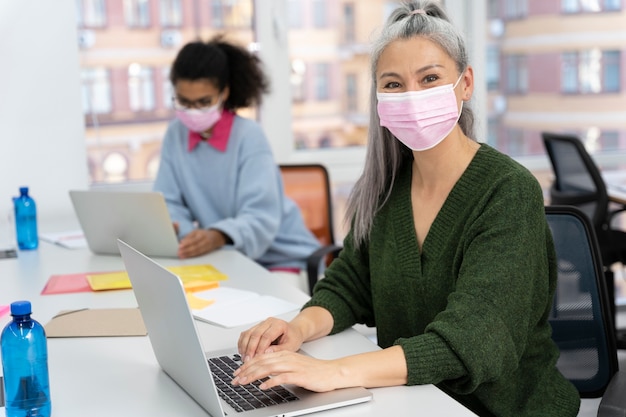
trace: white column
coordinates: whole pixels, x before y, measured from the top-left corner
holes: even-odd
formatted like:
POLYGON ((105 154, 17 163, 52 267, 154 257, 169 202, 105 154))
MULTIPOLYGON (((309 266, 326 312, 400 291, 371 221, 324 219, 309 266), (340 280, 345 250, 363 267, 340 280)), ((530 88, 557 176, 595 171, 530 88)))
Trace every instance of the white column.
POLYGON ((259 119, 272 147, 276 161, 279 163, 288 161, 293 149, 290 76, 290 67, 288 41, 287 0, 255 0, 254 19, 256 34, 256 40, 259 48, 258 52, 270 81, 271 93, 264 97, 262 106, 259 110, 259 119))
POLYGON ((28 186, 37 203, 39 219, 73 213, 68 193, 70 188, 86 188, 88 182, 87 163, 81 100, 75 0, 32 0, 27 1, 0 1, 0 56, 2 60, 0 67, 0 157, 0 215, 4 215, 12 206, 11 196, 18 195, 18 186, 28 186))

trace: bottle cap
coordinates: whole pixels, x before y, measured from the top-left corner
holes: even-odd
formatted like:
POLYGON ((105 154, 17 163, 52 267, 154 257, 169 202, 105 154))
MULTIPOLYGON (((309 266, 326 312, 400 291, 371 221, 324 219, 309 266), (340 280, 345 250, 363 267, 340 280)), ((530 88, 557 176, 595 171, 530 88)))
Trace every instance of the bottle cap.
POLYGON ((21 301, 16 301, 12 303, 11 304, 11 315, 13 316, 20 315, 24 315, 31 314, 31 305, 30 301, 23 300, 21 301))
POLYGON ((22 187, 20 187, 19 190, 21 195, 27 195, 28 193, 29 188, 24 186, 22 187))

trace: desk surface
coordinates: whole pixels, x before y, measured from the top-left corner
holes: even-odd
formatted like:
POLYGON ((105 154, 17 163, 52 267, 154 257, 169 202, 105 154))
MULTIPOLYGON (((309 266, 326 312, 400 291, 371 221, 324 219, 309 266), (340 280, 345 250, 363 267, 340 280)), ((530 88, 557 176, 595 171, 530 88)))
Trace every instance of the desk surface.
MULTIPOLYGON (((148 337, 103 337, 99 338, 52 338, 48 340, 50 378, 53 415, 68 417, 129 415, 158 417, 169 416, 206 417, 207 413, 199 406, 161 370, 153 354, 148 337)), ((137 307, 132 290, 126 290, 55 295, 39 295, 50 275, 104 271, 116 271, 125 269, 119 256, 97 256, 84 249, 69 250, 42 241, 37 251, 20 251, 17 259, 0 260, 0 306, 19 299, 29 299, 33 305, 33 317, 45 325, 58 311, 65 309, 137 307)), ((472 416, 473 414, 434 386, 407 386, 372 389, 375 398, 367 403, 315 414, 321 416, 355 417, 392 415, 397 416, 472 416)), ((230 277, 223 285, 247 289, 262 293, 269 293, 293 302, 302 303, 309 297, 294 287, 284 285, 279 279, 234 250, 221 250, 192 260, 156 259, 165 266, 188 264, 210 263, 230 277)), ((307 353, 320 358, 331 358, 378 349, 365 337, 351 329, 343 333, 307 343, 303 348, 307 353)), ((197 321, 198 329, 205 348, 211 343, 212 350, 234 346, 242 328, 225 329, 197 321)), ((10 319, 5 316, 0 319, 2 328, 10 319)))

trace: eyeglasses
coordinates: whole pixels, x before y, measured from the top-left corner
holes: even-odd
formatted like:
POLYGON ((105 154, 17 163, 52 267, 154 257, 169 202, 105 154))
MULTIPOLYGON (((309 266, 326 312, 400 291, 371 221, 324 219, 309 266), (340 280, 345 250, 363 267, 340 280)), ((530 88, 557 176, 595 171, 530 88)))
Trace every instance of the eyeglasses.
POLYGON ((174 96, 172 99, 172 105, 175 110, 181 110, 181 111, 193 109, 204 110, 214 105, 214 100, 205 98, 193 101, 191 101, 174 96))

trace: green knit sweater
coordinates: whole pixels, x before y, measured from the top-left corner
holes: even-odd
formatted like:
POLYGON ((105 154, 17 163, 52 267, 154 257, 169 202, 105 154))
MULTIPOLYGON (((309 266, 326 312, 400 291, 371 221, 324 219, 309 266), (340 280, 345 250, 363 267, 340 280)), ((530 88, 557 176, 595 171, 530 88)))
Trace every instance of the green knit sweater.
POLYGON ((326 271, 307 306, 317 305, 329 309, 334 319, 333 334, 358 322, 377 327, 378 344, 383 348, 398 344, 403 348, 408 368, 408 385, 433 383, 481 416, 559 416, 576 416, 580 403, 576 388, 561 375, 555 366, 559 353, 551 338, 551 329, 547 320, 556 284, 556 265, 553 241, 545 218, 541 187, 531 173, 510 158, 483 144, 470 164, 449 195, 426 236, 420 253, 415 232, 410 195, 411 164, 407 163, 397 179, 390 198, 377 214, 366 245, 355 247, 350 233, 346 238, 341 254, 326 271))

